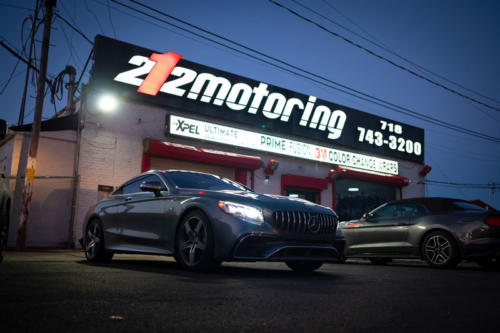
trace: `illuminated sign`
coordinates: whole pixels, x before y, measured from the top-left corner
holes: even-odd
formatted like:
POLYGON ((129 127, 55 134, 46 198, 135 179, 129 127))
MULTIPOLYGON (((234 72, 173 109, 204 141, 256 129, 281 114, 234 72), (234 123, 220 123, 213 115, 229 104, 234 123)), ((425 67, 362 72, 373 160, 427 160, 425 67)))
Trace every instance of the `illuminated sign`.
POLYGON ((396 175, 398 174, 398 162, 366 155, 331 148, 288 139, 267 134, 254 132, 236 128, 203 121, 173 115, 169 115, 168 125, 167 133, 180 136, 201 140, 219 143, 289 156, 331 164, 335 164, 359 169, 382 173, 396 175))
POLYGON ((279 134, 297 136, 324 142, 327 146, 333 144, 423 163, 424 159, 424 130, 330 102, 223 71, 189 61, 174 52, 159 53, 102 36, 96 36, 93 73, 89 85, 91 89, 110 90, 125 97, 149 103, 199 114, 212 118, 217 118, 257 127, 263 132, 269 135, 279 134))
POLYGON ((180 55, 174 60, 170 53, 162 54, 154 53, 148 58, 143 56, 135 55, 130 58, 129 63, 139 67, 116 74, 113 80, 135 86, 139 86, 138 92, 155 96, 159 91, 168 94, 199 101, 205 103, 211 103, 216 106, 224 106, 235 111, 247 110, 248 114, 257 114, 260 110, 263 116, 269 119, 288 122, 293 112, 302 112, 300 118, 299 125, 320 131, 328 130, 328 139, 334 140, 340 138, 346 119, 346 113, 341 110, 332 110, 324 105, 315 105, 316 97, 310 95, 306 104, 303 100, 293 97, 288 99, 282 94, 278 92, 270 93, 268 84, 259 82, 258 86, 253 87, 243 82, 232 83, 224 77, 217 77, 209 73, 198 73, 191 69, 175 65, 180 59, 180 55), (140 78, 143 74, 148 74, 144 80, 140 78), (172 79, 166 82, 171 73, 172 79))

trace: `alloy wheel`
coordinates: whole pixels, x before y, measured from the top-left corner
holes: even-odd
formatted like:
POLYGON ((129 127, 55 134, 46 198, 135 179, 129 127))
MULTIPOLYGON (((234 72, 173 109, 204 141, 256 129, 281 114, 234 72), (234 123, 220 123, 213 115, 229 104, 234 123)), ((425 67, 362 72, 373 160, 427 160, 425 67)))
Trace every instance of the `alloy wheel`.
POLYGON ((207 228, 203 220, 196 216, 192 216, 183 223, 179 247, 181 259, 187 266, 194 267, 198 265, 203 260, 206 250, 207 250, 208 236, 207 228))
POLYGON ((90 221, 87 228, 87 232, 85 234, 84 247, 86 259, 90 262, 106 262, 112 259, 114 252, 105 250, 105 242, 103 230, 102 226, 99 220, 95 219, 90 221))
POLYGON ((85 249, 88 258, 94 258, 96 257, 96 253, 98 250, 99 245, 100 247, 102 237, 100 227, 98 223, 94 223, 88 228, 87 233, 87 239, 85 249))
POLYGON ((424 249, 426 258, 431 264, 440 266, 441 265, 445 265, 452 259, 453 255, 453 247, 449 239, 439 234, 435 234, 428 238, 425 243, 424 249))

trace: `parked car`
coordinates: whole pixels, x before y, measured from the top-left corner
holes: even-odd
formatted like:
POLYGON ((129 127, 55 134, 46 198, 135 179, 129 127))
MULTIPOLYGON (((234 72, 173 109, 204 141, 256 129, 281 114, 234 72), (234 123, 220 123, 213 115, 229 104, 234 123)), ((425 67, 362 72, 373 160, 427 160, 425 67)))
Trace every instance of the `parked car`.
POLYGON ((9 227, 9 222, 10 206, 11 200, 9 194, 8 188, 7 188, 4 180, 5 178, 4 174, 0 172, 0 262, 3 261, 3 252, 7 246, 7 242, 9 227))
POLYGON ((382 205, 365 215, 360 219, 339 223, 346 241, 345 252, 346 257, 369 258, 373 263, 382 264, 390 262, 394 258, 421 258, 434 267, 452 267, 458 264, 461 259, 473 260, 486 267, 500 264, 500 213, 486 210, 478 205, 463 200, 448 198, 416 198, 389 202, 382 205))
POLYGON ((236 182, 210 174, 190 171, 170 170, 146 172, 124 183, 107 198, 90 208, 84 222, 82 243, 87 260, 91 262, 110 260, 114 253, 122 252, 173 255, 183 268, 195 271, 207 270, 225 261, 283 261, 292 269, 298 271, 313 271, 319 268, 323 262, 336 261, 338 253, 334 246, 338 218, 333 210, 304 200, 274 195, 259 194, 236 182))
POLYGON ((338 263, 345 263, 346 259, 344 252, 345 246, 345 240, 344 236, 340 227, 337 227, 336 237, 334 243, 334 247, 337 249, 338 253, 338 263))

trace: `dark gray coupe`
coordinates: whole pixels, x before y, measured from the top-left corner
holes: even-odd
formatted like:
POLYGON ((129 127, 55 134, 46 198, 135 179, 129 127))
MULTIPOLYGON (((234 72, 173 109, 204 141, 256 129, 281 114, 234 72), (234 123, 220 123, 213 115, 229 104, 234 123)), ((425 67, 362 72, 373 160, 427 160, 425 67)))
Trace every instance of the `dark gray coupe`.
POLYGON ((340 223, 340 227, 345 239, 345 257, 369 258, 374 263, 383 264, 389 262, 393 258, 421 258, 433 267, 454 267, 462 258, 476 261, 483 266, 499 266, 500 256, 500 211, 488 211, 477 205, 463 200, 447 198, 415 198, 386 203, 366 214, 360 219, 340 223))
POLYGON ((84 222, 82 243, 87 259, 92 262, 110 260, 115 252, 173 255, 183 268, 195 271, 207 270, 225 261, 284 261, 291 269, 299 271, 312 271, 317 269, 325 262, 337 260, 337 251, 333 245, 335 238, 338 219, 333 210, 304 200, 272 195, 257 194, 239 183, 210 174, 187 171, 170 170, 146 172, 124 183, 107 198, 90 208, 84 222))

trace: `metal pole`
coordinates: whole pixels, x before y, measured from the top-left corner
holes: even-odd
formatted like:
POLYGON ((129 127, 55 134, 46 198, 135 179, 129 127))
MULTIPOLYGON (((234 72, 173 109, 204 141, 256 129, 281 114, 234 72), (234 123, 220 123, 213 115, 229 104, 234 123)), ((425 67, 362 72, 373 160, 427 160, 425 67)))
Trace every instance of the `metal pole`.
MULTIPOLYGON (((28 60, 29 64, 31 64, 32 60, 32 56, 34 44, 35 32, 38 15, 39 5, 39 0, 36 0, 34 15, 32 22, 30 42, 30 46, 28 60)), ((26 100, 27 90, 30 70, 30 66, 31 65, 27 65, 27 69, 25 79, 23 94, 18 122, 18 126, 23 125, 24 119, 24 115, 26 100)))
POLYGON ((22 204, 18 230, 17 249, 24 249, 26 245, 27 224, 33 189, 33 183, 35 175, 35 171, 40 131, 41 120, 43 108, 45 84, 47 69, 48 56, 53 8, 56 4, 56 0, 45 0, 45 12, 43 37, 41 53, 39 74, 37 82, 37 93, 36 98, 34 120, 32 126, 32 131, 25 179, 22 197, 22 204))
POLYGON ((68 247, 73 248, 75 247, 75 243, 73 238, 75 218, 76 216, 77 201, 79 178, 79 156, 81 144, 81 132, 84 125, 84 121, 83 114, 85 112, 86 104, 86 88, 84 85, 80 97, 80 110, 78 111, 78 115, 77 134, 75 147, 73 167, 72 190, 72 196, 71 211, 69 223, 68 234, 68 247))

